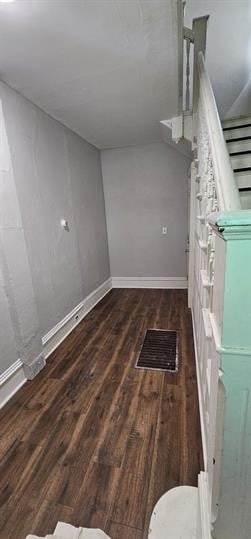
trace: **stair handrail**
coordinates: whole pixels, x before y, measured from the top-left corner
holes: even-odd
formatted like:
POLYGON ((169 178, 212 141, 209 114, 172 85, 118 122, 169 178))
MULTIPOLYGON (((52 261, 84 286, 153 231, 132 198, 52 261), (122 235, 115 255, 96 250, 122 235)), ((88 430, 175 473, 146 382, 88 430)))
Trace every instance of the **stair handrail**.
MULTIPOLYGON (((215 537, 246 537, 251 528, 251 519, 246 519, 243 527, 243 514, 250 516, 248 504, 251 488, 244 480, 245 472, 250 473, 250 463, 248 459, 249 438, 247 425, 250 420, 248 401, 251 363, 250 332, 250 321, 247 314, 251 296, 250 282, 251 212, 242 210, 239 193, 232 168, 212 86, 205 62, 207 27, 208 16, 194 19, 192 29, 184 27, 184 39, 191 41, 193 51, 192 118, 192 146, 194 157, 191 166, 190 187, 190 202, 188 299, 192 312, 203 451, 205 474, 204 479, 200 478, 198 486, 197 538, 210 537, 213 525, 215 537), (245 402, 239 410, 239 420, 235 421, 239 402, 245 402), (242 493, 242 505, 236 495, 236 490, 242 493), (241 446, 237 442, 241 435, 241 446), (229 475, 230 467, 233 472, 229 475)), ((183 120, 188 109, 183 90, 183 120)), ((189 88, 189 69, 185 87, 189 88)), ((187 53, 187 64, 190 59, 187 53)))
POLYGON ((214 94, 208 73, 206 67, 203 53, 199 51, 198 56, 199 90, 203 105, 211 149, 214 168, 215 180, 219 209, 221 211, 231 211, 241 209, 240 198, 226 145, 220 120, 214 94))

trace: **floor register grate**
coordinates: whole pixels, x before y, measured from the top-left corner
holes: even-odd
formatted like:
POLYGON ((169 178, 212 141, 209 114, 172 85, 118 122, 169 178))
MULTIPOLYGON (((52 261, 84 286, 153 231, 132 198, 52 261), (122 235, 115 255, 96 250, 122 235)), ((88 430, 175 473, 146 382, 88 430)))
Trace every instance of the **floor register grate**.
POLYGON ((173 372, 178 372, 178 336, 177 331, 172 330, 152 329, 146 330, 144 341, 135 367, 137 368, 150 369, 173 372))

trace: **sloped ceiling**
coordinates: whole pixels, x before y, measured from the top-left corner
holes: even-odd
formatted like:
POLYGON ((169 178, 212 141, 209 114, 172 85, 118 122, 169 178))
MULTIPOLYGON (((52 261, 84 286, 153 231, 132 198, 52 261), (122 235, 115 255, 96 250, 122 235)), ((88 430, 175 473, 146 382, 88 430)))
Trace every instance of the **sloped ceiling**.
POLYGON ((156 141, 162 139, 159 121, 177 114, 177 26, 176 0, 17 0, 13 3, 0 3, 0 73, 3 80, 37 105, 99 148, 114 147, 156 141))
POLYGON ((209 14, 209 21, 208 26, 206 59, 209 72, 215 94, 217 104, 221 117, 225 117, 236 100, 251 77, 251 0, 187 0, 185 11, 185 24, 191 28, 193 18, 209 14))

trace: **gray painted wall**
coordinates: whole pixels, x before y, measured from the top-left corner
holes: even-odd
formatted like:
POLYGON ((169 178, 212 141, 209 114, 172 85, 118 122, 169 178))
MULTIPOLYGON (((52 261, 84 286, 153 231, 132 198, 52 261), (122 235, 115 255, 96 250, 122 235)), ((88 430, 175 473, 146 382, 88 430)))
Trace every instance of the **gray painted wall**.
MULTIPOLYGON (((31 103, 4 84, 0 82, 0 94, 11 164, 9 173, 13 179, 13 184, 5 182, 5 189, 0 190, 0 200, 2 211, 1 233, 2 241, 7 235, 7 229, 11 227, 15 232, 11 246, 12 254, 12 261, 19 278, 17 285, 23 286, 25 280, 23 259, 19 242, 20 232, 24 232, 25 245, 39 322, 41 335, 46 333, 93 290, 110 276, 104 199, 100 157, 100 151, 51 118, 31 103), (68 232, 62 229, 60 223, 62 217, 69 221, 70 228, 68 232)), ((13 341, 13 330, 7 316, 5 320, 6 329, 1 328, 1 340, 0 373, 18 358, 13 356, 15 347, 13 341)), ((14 288, 14 299, 19 298, 21 311, 25 312, 25 298, 20 299, 18 288, 14 288)), ((0 282, 0 294, 5 292, 0 282)), ((6 244, 10 250, 9 240, 6 244)), ((25 335, 29 339, 33 335, 25 335)))
POLYGON ((240 94, 227 113, 226 118, 231 118, 237 116, 242 116, 246 115, 250 116, 251 112, 251 79, 250 79, 243 89, 240 94))
POLYGON ((15 337, 10 316, 10 315, 7 297, 5 292, 4 283, 3 279, 2 272, 0 272, 0 318, 1 322, 0 327, 0 341, 1 345, 0 360, 0 374, 5 370, 13 363, 18 359, 18 353, 17 351, 15 337))
POLYGON ((187 193, 188 175, 190 160, 164 143, 153 144, 102 151, 102 166, 106 208, 111 271, 112 277, 186 277, 186 257, 185 252, 187 236, 187 193), (162 228, 167 225, 167 235, 162 235, 162 228))
MULTIPOLYGON (((185 24, 191 28, 193 18, 203 16, 209 14, 209 18, 207 40, 206 61, 215 95, 217 104, 221 117, 230 116, 228 111, 240 94, 250 78, 251 74, 250 52, 251 42, 250 28, 251 20, 251 7, 250 0, 187 0, 185 8, 185 24)), ((244 108, 239 114, 245 114, 244 108)))

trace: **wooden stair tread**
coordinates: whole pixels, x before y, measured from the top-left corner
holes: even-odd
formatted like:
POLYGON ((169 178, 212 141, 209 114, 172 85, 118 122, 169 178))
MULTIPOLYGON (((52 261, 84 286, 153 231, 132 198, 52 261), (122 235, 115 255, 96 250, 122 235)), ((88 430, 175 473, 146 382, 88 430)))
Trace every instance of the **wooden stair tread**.
POLYGON ((233 118, 222 122, 222 127, 225 140, 228 150, 232 167, 237 185, 239 190, 241 203, 243 209, 251 209, 251 117, 245 117, 233 118))

